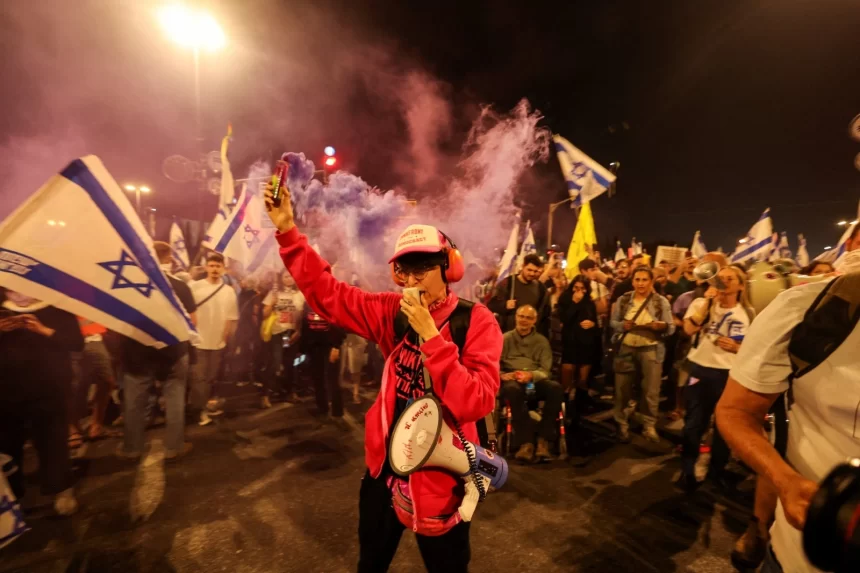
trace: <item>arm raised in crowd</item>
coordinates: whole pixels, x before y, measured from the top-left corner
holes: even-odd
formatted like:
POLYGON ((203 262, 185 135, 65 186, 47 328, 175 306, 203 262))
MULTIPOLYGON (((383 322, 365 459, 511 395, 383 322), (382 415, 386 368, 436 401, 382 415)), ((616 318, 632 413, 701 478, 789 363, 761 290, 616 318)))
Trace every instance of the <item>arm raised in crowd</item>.
POLYGON ((280 256, 311 308, 326 320, 360 336, 375 341, 387 353, 392 346, 394 317, 399 308, 400 296, 394 293, 368 293, 339 280, 332 275, 330 265, 317 254, 309 244, 306 236, 300 233, 294 223, 289 191, 283 190, 280 206, 273 206, 270 184, 265 193, 265 200, 270 217, 278 229, 276 238, 280 246, 280 256))

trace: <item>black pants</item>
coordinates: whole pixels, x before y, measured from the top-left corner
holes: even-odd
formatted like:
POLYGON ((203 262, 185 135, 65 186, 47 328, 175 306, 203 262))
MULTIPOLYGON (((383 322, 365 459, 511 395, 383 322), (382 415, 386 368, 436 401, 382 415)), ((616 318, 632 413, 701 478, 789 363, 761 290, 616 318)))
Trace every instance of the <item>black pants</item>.
MULTIPOLYGON (((22 498, 25 492, 23 465, 23 447, 27 439, 31 439, 38 455, 41 490, 44 495, 55 495, 71 487, 73 482, 68 444, 68 431, 66 395, 60 387, 54 394, 46 392, 34 399, 15 401, 5 398, 0 401, 0 451, 12 457, 19 470, 10 476, 10 486, 18 499, 22 498)), ((41 384, 46 381, 41 379, 21 383, 41 384)))
MULTIPOLYGON (((383 479, 374 479, 367 472, 362 480, 359 503, 359 532, 360 554, 358 568, 358 573, 377 573, 387 571, 397 549, 404 527, 399 520, 392 506, 391 493, 383 479)), ((416 535, 417 544, 427 571, 431 573, 454 573, 467 572, 470 559, 469 531, 471 525, 467 522, 461 522, 445 534, 433 537, 416 535)))
MULTIPOLYGON (((689 384, 685 390, 686 412, 683 434, 682 460, 684 472, 693 476, 696 462, 698 458, 701 439, 707 431, 718 401, 726 386, 729 370, 708 368, 693 364, 689 384)), ((712 442, 709 475, 718 476, 727 465, 730 453, 726 443, 715 424, 712 442)))
POLYGON ((331 402, 331 415, 337 417, 342 417, 344 413, 342 393, 339 382, 339 363, 331 363, 330 358, 331 347, 326 345, 312 347, 308 353, 311 375, 314 382, 316 401, 318 412, 322 414, 329 413, 329 398, 331 402))
POLYGON ((264 392, 270 396, 281 395, 289 396, 297 390, 294 361, 298 355, 298 349, 296 345, 284 346, 284 339, 290 335, 286 333, 273 334, 270 341, 264 345, 268 356, 264 392))
POLYGON ((511 408, 511 420, 513 432, 512 446, 514 450, 525 444, 533 442, 535 434, 551 443, 555 442, 557 435, 557 421, 564 393, 560 384, 550 380, 542 380, 535 383, 535 395, 534 400, 545 402, 541 421, 536 428, 527 408, 526 385, 513 381, 502 382, 501 397, 503 401, 509 400, 511 408))

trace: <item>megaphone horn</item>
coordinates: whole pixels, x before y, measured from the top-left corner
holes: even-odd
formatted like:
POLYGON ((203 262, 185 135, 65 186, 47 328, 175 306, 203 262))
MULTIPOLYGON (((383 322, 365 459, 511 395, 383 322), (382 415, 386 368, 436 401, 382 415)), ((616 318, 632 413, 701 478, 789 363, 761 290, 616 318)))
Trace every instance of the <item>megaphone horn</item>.
POLYGON ((712 283, 721 269, 720 265, 713 261, 705 261, 696 266, 693 272, 694 277, 699 281, 712 283))
POLYGON ((459 510, 464 521, 470 521, 476 506, 486 489, 500 489, 507 479, 508 469, 506 461, 492 452, 455 435, 443 419, 441 403, 432 395, 427 395, 409 405, 396 422, 389 445, 389 460, 392 470, 397 474, 405 477, 425 467, 441 467, 463 478, 466 482, 467 494, 459 510))

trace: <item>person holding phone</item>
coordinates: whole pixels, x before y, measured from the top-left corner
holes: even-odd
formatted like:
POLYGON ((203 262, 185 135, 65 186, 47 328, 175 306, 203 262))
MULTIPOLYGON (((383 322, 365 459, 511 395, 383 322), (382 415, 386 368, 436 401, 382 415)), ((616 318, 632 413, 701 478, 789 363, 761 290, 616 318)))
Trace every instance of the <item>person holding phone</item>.
POLYGON ((642 435, 649 441, 658 442, 659 438, 655 426, 658 414, 662 366, 665 355, 664 337, 671 335, 675 329, 670 306, 666 298, 654 292, 654 277, 652 269, 646 266, 639 266, 633 271, 632 280, 633 291, 623 294, 614 305, 610 325, 614 333, 613 338, 617 348, 613 364, 615 373, 615 404, 614 417, 617 424, 619 441, 629 442, 629 417, 631 413, 629 406, 632 396, 632 389, 637 381, 641 383, 642 395, 638 401, 644 424, 642 435))

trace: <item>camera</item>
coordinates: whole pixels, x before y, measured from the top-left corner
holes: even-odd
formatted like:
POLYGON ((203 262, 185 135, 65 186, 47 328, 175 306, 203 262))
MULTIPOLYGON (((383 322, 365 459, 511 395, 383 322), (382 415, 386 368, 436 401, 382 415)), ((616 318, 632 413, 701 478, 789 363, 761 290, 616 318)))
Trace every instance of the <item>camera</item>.
POLYGON ((803 533, 803 547, 807 557, 814 566, 824 571, 843 573, 860 571, 860 458, 855 458, 848 463, 837 466, 821 483, 819 489, 811 500, 803 533))

